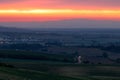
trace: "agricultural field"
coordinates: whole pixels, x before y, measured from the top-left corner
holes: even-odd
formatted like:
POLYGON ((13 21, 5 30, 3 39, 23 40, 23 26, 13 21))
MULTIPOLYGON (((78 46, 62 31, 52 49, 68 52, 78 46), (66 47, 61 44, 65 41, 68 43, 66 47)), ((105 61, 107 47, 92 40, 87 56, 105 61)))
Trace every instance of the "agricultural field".
MULTIPOLYGON (((85 64, 83 63, 79 64, 75 62, 73 62, 73 54, 51 54, 35 52, 20 51, 2 50, 0 52, 0 80, 120 80, 120 66, 119 62, 118 64, 85 64)), ((97 49, 96 52, 98 51, 97 49)), ((94 50, 93 48, 92 50, 94 50)))
POLYGON ((24 65, 24 68, 20 68, 20 66, 16 68, 0 67, 0 80, 120 80, 120 65, 87 65, 71 64, 58 64, 56 63, 52 64, 54 63, 48 64, 40 64, 27 62, 26 63, 22 62, 24 63, 18 64, 22 66, 24 65), (34 66, 32 65, 35 64, 34 66), (29 63, 29 67, 28 65, 29 63))
POLYGON ((38 71, 40 72, 36 71, 33 71, 21 69, 12 69, 10 68, 0 67, 0 80, 62 80, 60 79, 65 80, 80 80, 76 78, 74 78, 66 77, 53 74, 45 73, 46 72, 42 72, 38 71))

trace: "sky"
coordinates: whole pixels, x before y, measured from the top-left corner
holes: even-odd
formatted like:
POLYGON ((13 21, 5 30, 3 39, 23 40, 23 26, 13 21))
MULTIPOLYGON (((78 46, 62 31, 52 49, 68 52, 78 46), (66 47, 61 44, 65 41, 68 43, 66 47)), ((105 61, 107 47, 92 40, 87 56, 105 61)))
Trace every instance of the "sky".
MULTIPOLYGON (((102 22, 104 22, 106 21, 105 25, 102 25, 103 27, 108 26, 108 27, 113 23, 115 28, 120 26, 119 21, 120 23, 120 0, 0 0, 0 25, 13 26, 18 26, 22 25, 22 27, 26 27, 24 26, 30 27, 34 26, 37 27, 41 27, 42 23, 47 22, 56 22, 57 20, 57 25, 55 25, 51 24, 49 25, 54 27, 58 25, 64 27, 70 21, 71 22, 72 20, 74 24, 71 25, 74 25, 72 26, 77 25, 78 28, 80 26, 89 27, 89 25, 99 23, 100 21, 100 24, 98 24, 98 28, 102 22), (76 19, 78 21, 80 21, 81 25, 79 23, 75 23, 76 19), (31 21, 34 25, 31 26, 31 21), (87 22, 88 26, 84 26, 87 24, 85 22, 87 22), (65 21, 66 20, 67 20, 67 23, 64 23, 65 21), (65 25, 61 24, 59 23, 62 23, 66 24, 65 25), (91 22, 88 22, 89 20, 91 22), (84 20, 84 24, 83 23, 84 20)), ((43 26, 45 26, 44 24, 43 26)), ((48 27, 47 25, 46 27, 48 27)), ((68 25, 67 27, 69 27, 68 25)), ((97 28, 97 25, 96 26, 97 28)))

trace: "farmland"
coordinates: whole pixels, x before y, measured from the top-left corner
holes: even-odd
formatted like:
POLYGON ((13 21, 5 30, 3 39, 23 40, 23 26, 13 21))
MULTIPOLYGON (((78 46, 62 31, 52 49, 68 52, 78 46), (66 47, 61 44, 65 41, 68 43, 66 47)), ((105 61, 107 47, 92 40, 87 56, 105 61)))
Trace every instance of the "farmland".
MULTIPOLYGON (((9 54, 10 56, 5 57, 0 59, 0 65, 1 63, 0 70, 0 79, 3 80, 107 80, 105 79, 114 80, 119 80, 120 78, 120 65, 118 64, 84 64, 80 64, 72 62, 68 62, 61 60, 63 59, 63 55, 59 55, 59 54, 49 56, 49 54, 31 53, 33 52, 19 51, 6 51, 2 50, 1 53, 4 53, 4 56, 9 54), (39 58, 44 57, 42 56, 46 57, 47 60, 36 59, 27 58, 26 60, 25 54, 28 55, 28 54, 29 52, 29 55, 28 57, 32 56, 38 54, 39 58), (24 58, 25 59, 10 57, 15 55, 17 54, 17 56, 22 55, 24 58), (57 58, 55 57, 59 56, 59 58, 57 58), (58 61, 56 60, 58 59, 58 61)), ((70 56, 67 58, 70 59, 70 56)), ((65 54, 64 57, 66 56, 65 54)))
POLYGON ((52 63, 50 64, 44 63, 45 64, 41 63, 34 63, 30 62, 26 61, 28 62, 18 62, 20 63, 15 62, 15 64, 17 63, 16 68, 0 67, 0 79, 3 80, 24 80, 22 79, 27 80, 42 80, 40 79, 45 80, 107 80, 105 79, 114 80, 118 80, 120 79, 119 75, 120 77, 120 65, 87 65, 71 64, 66 64, 52 63), (19 67, 18 65, 19 63, 19 67), (20 68, 21 67, 23 68, 20 68))
POLYGON ((77 33, 76 35, 76 30, 71 30, 73 31, 68 30, 67 32, 63 30, 61 31, 52 30, 54 31, 49 30, 51 31, 31 32, 0 32, 0 80, 120 80, 120 38, 119 36, 120 34, 118 30, 117 31, 107 30, 109 31, 99 30, 81 30, 77 30, 78 35, 77 33), (78 60, 78 56, 81 56, 81 63, 79 64, 77 58, 78 60))

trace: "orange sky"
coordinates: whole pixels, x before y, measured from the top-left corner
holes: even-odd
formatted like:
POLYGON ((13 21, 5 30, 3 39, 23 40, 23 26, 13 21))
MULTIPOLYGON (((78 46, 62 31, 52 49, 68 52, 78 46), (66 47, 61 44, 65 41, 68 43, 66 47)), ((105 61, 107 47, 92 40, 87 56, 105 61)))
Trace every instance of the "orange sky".
POLYGON ((102 1, 94 0, 0 0, 0 22, 17 22, 40 21, 57 20, 80 18, 93 19, 99 19, 116 20, 120 20, 120 7, 118 3, 120 2, 120 0, 100 0, 102 1))

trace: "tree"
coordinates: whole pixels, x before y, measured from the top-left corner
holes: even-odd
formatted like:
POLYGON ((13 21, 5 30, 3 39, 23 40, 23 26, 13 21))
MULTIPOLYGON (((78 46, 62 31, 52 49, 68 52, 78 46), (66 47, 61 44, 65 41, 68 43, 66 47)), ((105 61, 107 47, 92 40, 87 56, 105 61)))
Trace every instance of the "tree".
POLYGON ((108 58, 109 57, 108 53, 105 52, 101 55, 105 58, 108 58))
POLYGON ((89 64, 91 62, 88 60, 82 62, 85 64, 89 64))
POLYGON ((118 63, 120 63, 120 58, 117 58, 116 61, 118 63))

